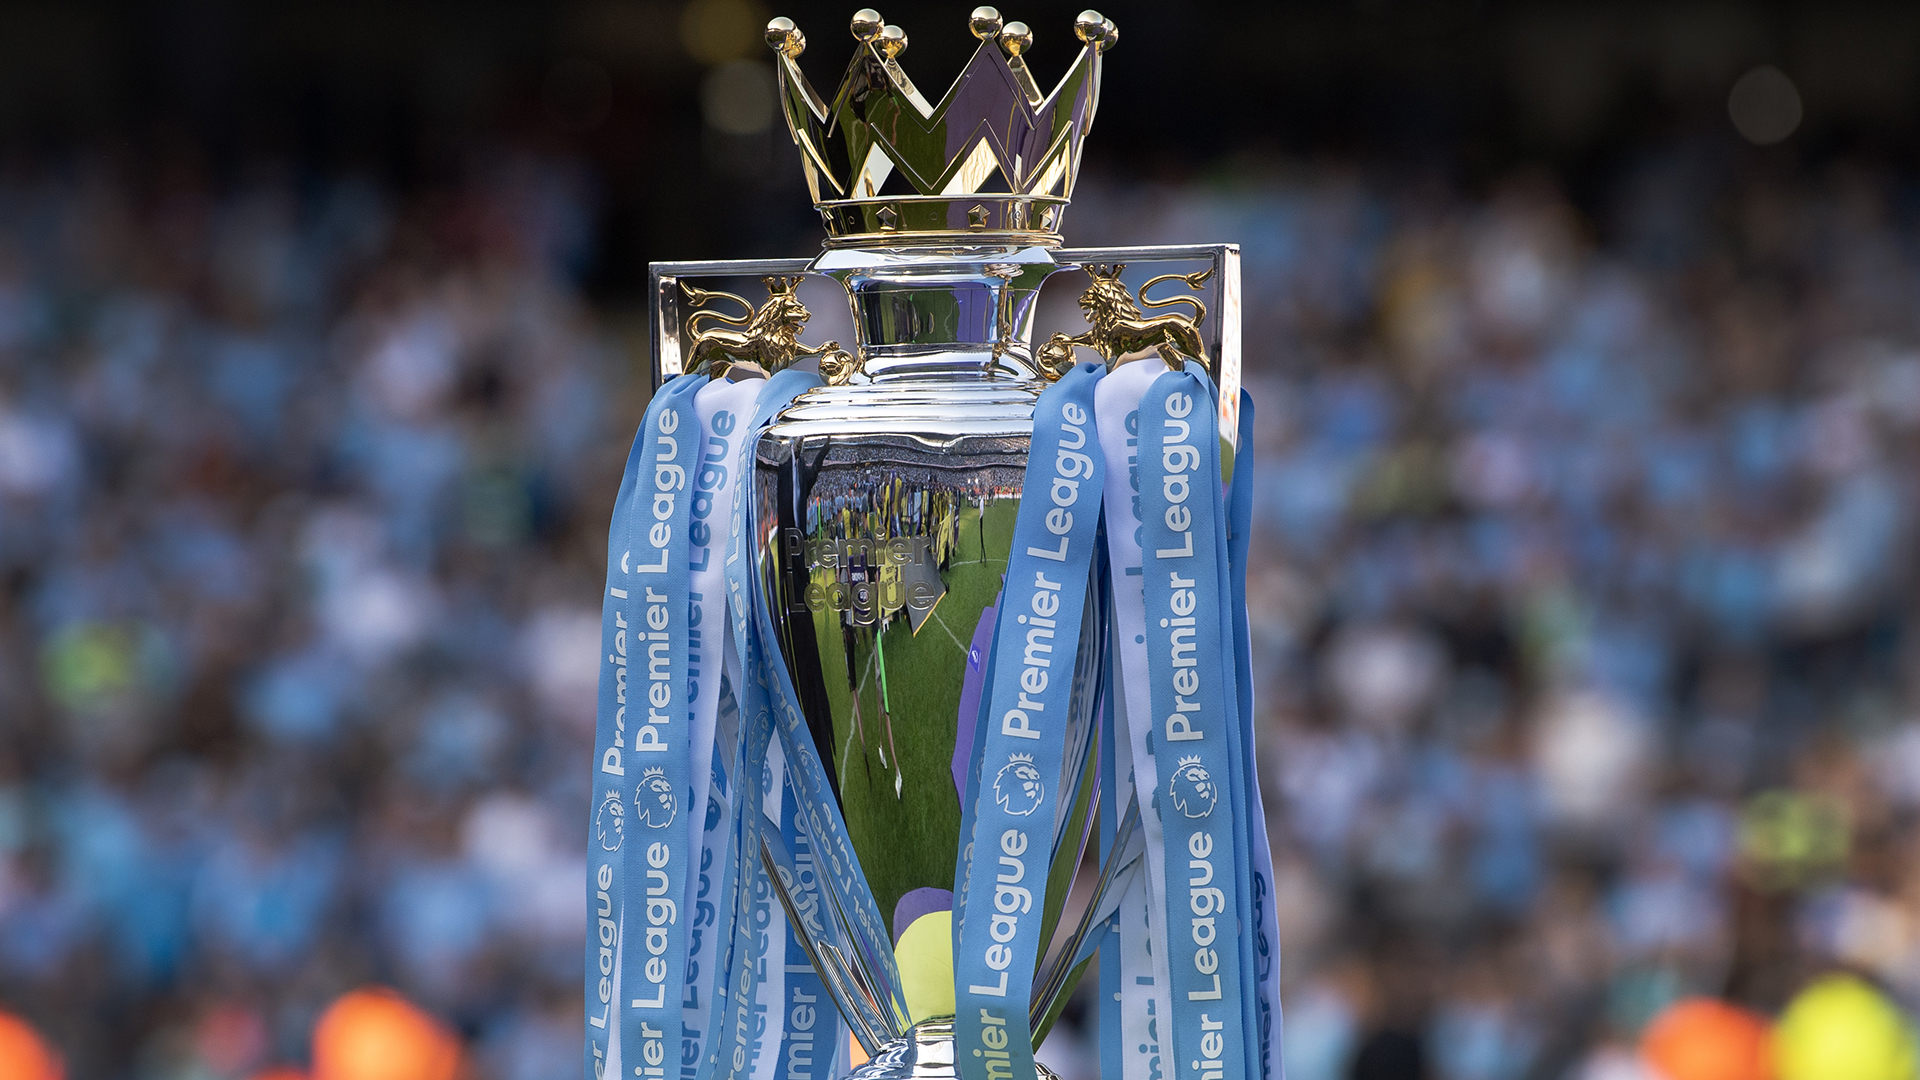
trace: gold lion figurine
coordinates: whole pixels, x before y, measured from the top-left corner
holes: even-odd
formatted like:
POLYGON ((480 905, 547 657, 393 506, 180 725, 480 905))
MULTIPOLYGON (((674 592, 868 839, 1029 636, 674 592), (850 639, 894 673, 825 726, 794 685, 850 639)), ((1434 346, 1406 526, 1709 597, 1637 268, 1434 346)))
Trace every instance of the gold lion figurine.
POLYGON ((801 277, 763 277, 769 296, 758 308, 736 294, 702 289, 682 283, 681 287, 689 302, 698 305, 721 299, 739 304, 744 311, 737 315, 709 309, 696 310, 687 320, 686 327, 692 339, 685 370, 722 379, 734 364, 753 364, 770 375, 790 367, 799 359, 817 357, 822 377, 832 385, 843 385, 859 367, 854 357, 832 340, 814 349, 797 340, 811 314, 795 293, 801 277), (699 329, 703 319, 743 329, 699 329))
POLYGON ((1037 361, 1048 378, 1057 379, 1073 366, 1075 345, 1094 349, 1110 367, 1157 352, 1170 366, 1177 366, 1184 357, 1194 359, 1211 372, 1211 365, 1198 329, 1207 312, 1199 298, 1181 295, 1148 300, 1146 290, 1162 282, 1179 280, 1197 291, 1212 275, 1212 268, 1186 275, 1170 274, 1150 278, 1138 291, 1138 303, 1119 278, 1125 264, 1109 267, 1089 266, 1091 283, 1078 302, 1091 328, 1076 337, 1055 332, 1038 350, 1037 361), (1191 305, 1192 316, 1172 313, 1146 318, 1140 308, 1163 307, 1176 304, 1191 305))

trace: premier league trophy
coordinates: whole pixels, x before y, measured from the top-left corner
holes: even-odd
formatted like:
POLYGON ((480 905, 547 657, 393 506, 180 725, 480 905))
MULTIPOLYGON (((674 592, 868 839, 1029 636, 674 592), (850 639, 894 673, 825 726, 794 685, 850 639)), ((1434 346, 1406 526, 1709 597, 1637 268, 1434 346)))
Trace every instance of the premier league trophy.
POLYGON ((1051 1075, 1032 1054, 1087 965, 1099 958, 1102 1073, 1112 1079, 1266 1077, 1279 1069, 1271 875, 1254 757, 1243 579, 1252 464, 1235 458, 1251 419, 1240 385, 1238 248, 1063 249, 1059 232, 1097 105, 1103 55, 1119 38, 1112 22, 1089 10, 1072 27, 1081 45, 1064 79, 1043 95, 1025 59, 1035 35, 984 6, 969 21, 980 48, 942 100, 930 104, 900 66, 908 37, 869 8, 853 15, 854 58, 833 98, 820 98, 798 68, 807 39, 787 18, 769 23, 782 105, 828 239, 816 258, 652 266, 656 392, 628 462, 610 534, 589 894, 586 1063, 589 1077, 957 1077, 998 1080, 1051 1075), (854 340, 807 345, 800 284, 817 275, 845 288, 854 340), (1039 291, 1053 278, 1077 279, 1085 329, 1032 343, 1039 291), (764 302, 721 288, 743 279, 764 285, 764 302))

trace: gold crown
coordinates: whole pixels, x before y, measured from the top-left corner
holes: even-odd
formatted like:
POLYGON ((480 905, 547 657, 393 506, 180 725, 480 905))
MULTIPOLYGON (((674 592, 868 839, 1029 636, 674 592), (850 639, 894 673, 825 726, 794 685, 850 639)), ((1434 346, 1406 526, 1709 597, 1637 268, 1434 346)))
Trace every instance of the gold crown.
POLYGON ((1044 243, 1058 242, 1059 222, 1077 176, 1082 144, 1097 107, 1102 54, 1118 40, 1117 28, 1094 10, 1080 13, 1074 27, 1083 48, 1052 94, 1042 95, 1025 60, 1034 35, 1022 22, 1004 23, 992 6, 973 11, 969 26, 982 45, 938 105, 928 104, 897 60, 907 47, 906 33, 869 8, 856 12, 850 28, 859 46, 838 92, 829 105, 815 93, 795 63, 807 44, 803 33, 784 17, 770 21, 765 37, 778 55, 781 103, 801 157, 810 192, 834 242, 897 241, 904 236, 997 237, 1044 243))

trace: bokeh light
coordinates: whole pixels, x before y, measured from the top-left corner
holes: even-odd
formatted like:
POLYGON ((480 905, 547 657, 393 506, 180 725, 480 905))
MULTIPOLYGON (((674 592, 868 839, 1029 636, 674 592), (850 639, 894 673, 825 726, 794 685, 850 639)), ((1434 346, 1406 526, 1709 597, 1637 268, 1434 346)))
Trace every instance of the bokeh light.
POLYGON ((1799 127, 1803 114, 1801 98, 1793 82, 1779 68, 1764 64, 1747 72, 1734 84, 1728 99, 1729 115, 1741 135, 1751 142, 1762 146, 1775 144, 1787 138, 1799 127))
POLYGON ((33 1027, 20 1017, 0 1011, 0 1076, 7 1080, 64 1080, 65 1074, 58 1056, 33 1027))
POLYGON ((755 0, 693 0, 683 9, 680 19, 681 40, 689 55, 705 64, 718 64, 756 54, 765 47, 762 31, 769 17, 767 9, 755 0))
POLYGON ((1694 998, 1674 1003, 1652 1020, 1640 1039, 1641 1054, 1660 1080, 1772 1080, 1771 1028, 1765 1019, 1748 1011, 1712 999, 1694 998))
POLYGON ((1853 976, 1837 975, 1817 980, 1794 998, 1779 1020, 1775 1053, 1780 1080, 1911 1080, 1916 1070, 1915 1038, 1911 1020, 1877 990, 1853 976))
POLYGON ((716 130, 732 135, 742 136, 763 133, 771 126, 777 108, 773 96, 774 76, 772 69, 763 62, 736 60, 716 65, 701 82, 701 107, 707 123, 716 130))
POLYGON ((312 1080, 454 1080, 460 1059, 459 1041, 445 1026, 396 993, 382 988, 357 990, 340 998, 321 1016, 314 1029, 312 1080))

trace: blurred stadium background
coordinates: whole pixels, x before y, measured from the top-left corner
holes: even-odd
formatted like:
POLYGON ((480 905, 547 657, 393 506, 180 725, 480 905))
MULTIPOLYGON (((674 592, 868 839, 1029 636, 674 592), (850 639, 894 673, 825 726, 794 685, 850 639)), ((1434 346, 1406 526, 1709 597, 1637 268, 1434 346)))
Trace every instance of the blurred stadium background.
MULTIPOLYGON (((1759 1080, 1759 1058, 1689 1074, 1688 1023, 1733 1046, 1815 984, 1792 1030, 1888 1050, 1846 1078, 1908 1080, 1912 1045, 1886 1004, 1920 1006, 1920 593, 1910 557, 1920 504, 1920 9, 1828 4, 1513 4, 1421 0, 1223 5, 1103 4, 1124 30, 1066 232, 1079 245, 1237 240, 1245 250, 1247 360, 1261 419, 1253 624, 1285 958, 1286 1064, 1291 1080, 1759 1080)), ((280 1064, 357 1080, 323 1036, 364 1020, 412 1047, 415 1080, 451 1076, 524 1080, 578 1076, 584 823, 606 512, 647 387, 641 283, 648 260, 810 254, 820 238, 774 105, 759 25, 788 13, 809 33, 815 81, 836 79, 852 6, 746 0, 598 0, 552 5, 184 2, 0 6, 0 1007, 37 1029, 76 1079, 241 1080, 280 1064)), ((917 80, 943 88, 970 48, 960 1, 882 9, 909 31, 917 80)), ((1042 79, 1065 64, 1074 5, 1002 6, 1035 27, 1042 79)), ((1071 1016, 1044 1053, 1068 1080, 1091 1080, 1095 1058, 1071 1016)), ((28 1029, 0 1016, 0 1075, 33 1077, 28 1029)), ((1770 1068, 1791 1080, 1839 1073, 1783 1049, 1770 1068)))

